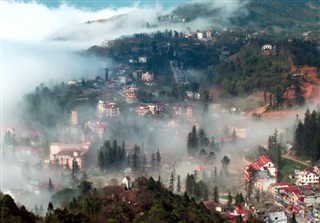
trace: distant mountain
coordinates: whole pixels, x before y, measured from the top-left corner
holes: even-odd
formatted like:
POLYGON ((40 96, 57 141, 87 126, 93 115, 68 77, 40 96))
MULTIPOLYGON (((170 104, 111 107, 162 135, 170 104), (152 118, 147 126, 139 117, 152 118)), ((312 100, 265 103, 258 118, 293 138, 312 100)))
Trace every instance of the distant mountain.
POLYGON ((291 31, 299 31, 309 29, 319 29, 320 21, 320 17, 319 13, 320 9, 320 2, 316 0, 274 0, 270 1, 266 0, 257 0, 253 1, 238 1, 232 2, 235 6, 225 4, 203 3, 197 3, 181 6, 172 11, 172 15, 167 15, 172 18, 184 19, 189 22, 201 18, 211 20, 213 25, 217 24, 236 26, 242 26, 249 27, 247 26, 266 28, 273 28, 277 27, 281 29, 291 29, 291 31))

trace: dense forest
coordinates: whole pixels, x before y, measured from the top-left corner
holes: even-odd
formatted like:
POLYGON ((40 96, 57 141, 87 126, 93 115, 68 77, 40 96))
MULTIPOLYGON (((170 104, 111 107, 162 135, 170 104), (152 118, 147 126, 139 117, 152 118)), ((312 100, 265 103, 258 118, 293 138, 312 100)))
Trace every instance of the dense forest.
POLYGON ((295 150, 297 155, 306 159, 310 160, 314 163, 320 159, 320 112, 313 110, 312 112, 308 109, 305 114, 303 121, 297 118, 296 123, 296 128, 294 137, 295 143, 295 150))

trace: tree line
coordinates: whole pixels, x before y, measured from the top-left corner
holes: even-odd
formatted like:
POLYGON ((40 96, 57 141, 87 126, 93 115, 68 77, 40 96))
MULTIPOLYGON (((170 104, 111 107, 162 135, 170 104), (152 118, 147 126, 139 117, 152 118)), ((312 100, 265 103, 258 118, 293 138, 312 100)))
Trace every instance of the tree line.
POLYGON ((320 112, 314 110, 311 112, 308 108, 304 115, 303 121, 297 118, 296 123, 296 127, 294 135, 295 147, 296 154, 299 156, 312 161, 313 162, 317 162, 320 158, 320 112))

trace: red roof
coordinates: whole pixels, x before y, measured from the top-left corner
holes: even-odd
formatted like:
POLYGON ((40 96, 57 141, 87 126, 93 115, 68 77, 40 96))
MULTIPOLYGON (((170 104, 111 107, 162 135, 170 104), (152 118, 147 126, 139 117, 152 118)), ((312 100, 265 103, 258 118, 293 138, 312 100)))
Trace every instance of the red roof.
POLYGON ((104 108, 108 109, 112 109, 119 108, 118 104, 114 103, 109 103, 105 105, 104 104, 104 108))
POLYGON ((215 211, 217 206, 218 206, 220 205, 211 201, 203 201, 204 206, 211 211, 215 212, 213 211, 215 211))
POLYGON ((104 129, 108 127, 109 126, 105 123, 98 123, 96 126, 96 128, 104 129))
POLYGON ((79 155, 85 151, 87 150, 75 148, 67 148, 69 149, 64 149, 57 153, 56 155, 59 156, 66 156, 75 157, 74 154, 74 152, 77 152, 78 154, 79 155))
POLYGON ((255 162, 251 164, 251 166, 254 170, 258 170, 265 165, 270 162, 271 164, 272 162, 267 156, 263 155, 261 156, 255 160, 255 162))
POLYGON ((241 215, 246 214, 246 209, 244 207, 240 206, 236 206, 235 209, 236 213, 240 215, 241 213, 241 215))
POLYGON ((289 187, 283 189, 290 193, 300 194, 300 189, 297 187, 293 186, 289 186, 289 187))

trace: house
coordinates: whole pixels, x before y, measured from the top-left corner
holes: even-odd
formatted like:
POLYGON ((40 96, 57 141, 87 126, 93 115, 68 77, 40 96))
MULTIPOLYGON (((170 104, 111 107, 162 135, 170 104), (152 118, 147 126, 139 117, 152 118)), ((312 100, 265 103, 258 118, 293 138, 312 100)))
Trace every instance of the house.
POLYGON ((97 110, 99 115, 106 115, 108 117, 119 116, 120 114, 120 108, 117 103, 104 101, 103 100, 99 100, 97 106, 97 110))
POLYGON ((82 158, 83 154, 88 150, 83 149, 71 148, 70 149, 62 150, 56 154, 54 156, 54 162, 66 168, 67 168, 71 169, 73 160, 76 160, 81 170, 82 166, 82 158))
POLYGON ((77 112, 73 110, 72 112, 71 110, 70 118, 70 122, 72 126, 74 126, 78 125, 78 113, 77 112))
POLYGON ((134 100, 136 99, 136 96, 137 88, 132 86, 127 87, 125 88, 125 92, 127 99, 134 100))
POLYGON ((142 56, 138 57, 138 62, 141 63, 146 63, 147 61, 147 57, 145 56, 142 56))
POLYGON ((273 163, 267 156, 263 155, 262 155, 254 161, 249 164, 249 165, 245 167, 244 174, 244 178, 247 183, 250 179, 250 175, 254 173, 255 179, 255 187, 263 191, 267 191, 267 190, 270 185, 271 184, 276 183, 277 173, 277 169, 275 165, 273 163))
POLYGON ((119 116, 120 114, 120 108, 117 103, 108 103, 105 105, 104 106, 105 113, 107 117, 119 116))
POLYGON ((105 136, 106 132, 106 131, 108 127, 107 123, 101 122, 100 122, 96 124, 95 128, 94 132, 95 131, 98 136, 98 137, 103 138, 105 136))
POLYGON ((269 44, 266 44, 262 46, 262 52, 265 54, 270 54, 272 51, 273 47, 269 44))
POLYGON ((88 143, 80 144, 68 144, 52 143, 50 146, 50 158, 49 162, 58 164, 62 166, 66 167, 67 163, 71 168, 72 164, 72 160, 76 160, 78 162, 80 169, 82 166, 82 160, 83 154, 87 152, 89 148, 90 142, 86 142, 88 143))
POLYGON ((319 175, 316 173, 312 171, 314 170, 308 170, 308 169, 306 170, 297 172, 295 178, 296 179, 295 184, 299 186, 301 186, 311 184, 318 184, 319 182, 319 175))
POLYGON ((150 82, 153 81, 153 74, 148 72, 144 73, 143 73, 141 77, 142 81, 146 82, 150 82))
POLYGON ((197 32, 197 38, 200 40, 204 38, 204 36, 203 32, 197 32))
POLYGON ((126 190, 130 190, 132 188, 132 184, 130 176, 126 176, 126 178, 125 176, 122 182, 124 185, 126 189, 126 190))
POLYGON ((206 38, 211 38, 212 36, 212 31, 211 30, 207 30, 206 33, 206 38))

